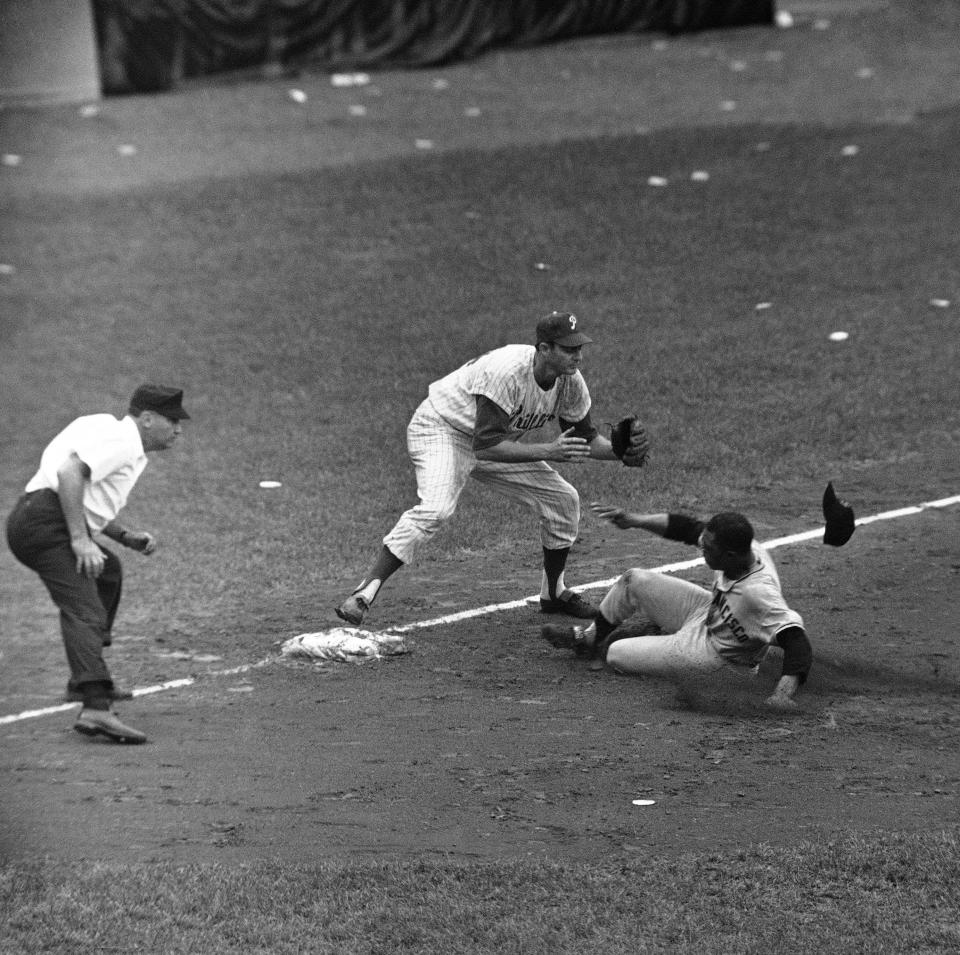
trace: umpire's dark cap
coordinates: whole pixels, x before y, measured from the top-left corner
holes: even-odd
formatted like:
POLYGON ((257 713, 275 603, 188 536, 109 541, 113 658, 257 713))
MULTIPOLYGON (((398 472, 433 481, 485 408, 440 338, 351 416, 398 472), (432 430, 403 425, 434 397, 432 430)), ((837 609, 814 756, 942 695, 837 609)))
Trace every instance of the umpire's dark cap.
POLYGON ((590 343, 594 341, 579 330, 579 319, 571 313, 554 311, 538 322, 536 330, 537 342, 545 342, 558 344, 565 347, 575 347, 590 343))
POLYGON ((137 388, 130 401, 130 411, 135 414, 145 411, 152 411, 172 420, 190 419, 189 415, 182 406, 183 391, 170 387, 152 384, 144 384, 137 388))

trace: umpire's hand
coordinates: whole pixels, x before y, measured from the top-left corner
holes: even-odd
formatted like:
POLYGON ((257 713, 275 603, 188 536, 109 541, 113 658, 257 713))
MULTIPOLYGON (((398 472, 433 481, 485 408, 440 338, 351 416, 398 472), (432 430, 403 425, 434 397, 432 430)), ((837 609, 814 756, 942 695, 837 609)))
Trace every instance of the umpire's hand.
POLYGON ((89 537, 71 539, 71 547, 76 557, 76 573, 94 578, 99 577, 105 564, 105 557, 100 547, 89 537))
POLYGON ((137 551, 145 555, 152 555, 156 550, 157 546, 157 542, 154 536, 148 532, 136 532, 126 531, 122 542, 129 548, 137 551))

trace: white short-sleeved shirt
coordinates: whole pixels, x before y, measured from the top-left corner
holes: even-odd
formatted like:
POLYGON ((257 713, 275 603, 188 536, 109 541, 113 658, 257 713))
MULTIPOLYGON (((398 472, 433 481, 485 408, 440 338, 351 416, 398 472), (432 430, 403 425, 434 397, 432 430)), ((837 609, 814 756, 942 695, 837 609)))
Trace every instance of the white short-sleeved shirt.
POLYGON ((584 378, 579 371, 570 376, 560 376, 549 390, 543 390, 536 382, 533 371, 536 347, 528 345, 508 345, 489 352, 465 364, 429 386, 429 398, 435 409, 454 429, 472 435, 476 424, 476 397, 482 395, 494 402, 509 415, 511 432, 522 433, 537 429, 560 417, 569 422, 580 422, 590 410, 591 400, 584 378))
POLYGON ((91 531, 98 532, 118 515, 125 504, 129 494, 148 462, 136 422, 129 415, 120 420, 109 414, 94 414, 77 418, 53 438, 42 453, 39 470, 25 487, 27 492, 43 489, 59 490, 58 470, 74 452, 92 472, 84 490, 83 502, 86 519, 91 531))
POLYGON ((732 582, 720 571, 715 572, 711 604, 708 611, 706 623, 709 638, 720 654, 731 662, 751 666, 759 662, 778 634, 789 627, 804 627, 803 620, 799 614, 788 607, 782 594, 778 573, 770 555, 761 545, 753 543, 755 566, 748 574, 732 582))

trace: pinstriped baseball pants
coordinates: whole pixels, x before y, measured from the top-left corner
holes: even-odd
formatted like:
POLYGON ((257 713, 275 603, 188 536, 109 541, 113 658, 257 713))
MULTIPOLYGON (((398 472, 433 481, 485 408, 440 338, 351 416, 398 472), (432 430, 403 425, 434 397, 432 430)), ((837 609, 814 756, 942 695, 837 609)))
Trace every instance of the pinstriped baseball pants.
POLYGON ((404 564, 413 563, 420 547, 454 514, 460 495, 469 477, 481 482, 507 497, 533 508, 538 513, 542 546, 551 549, 569 548, 577 538, 580 516, 579 495, 575 488, 545 462, 505 463, 477 461, 472 449, 472 436, 454 430, 438 415, 428 398, 416 410, 407 428, 407 448, 415 470, 419 503, 405 512, 383 540, 384 545, 404 564))

